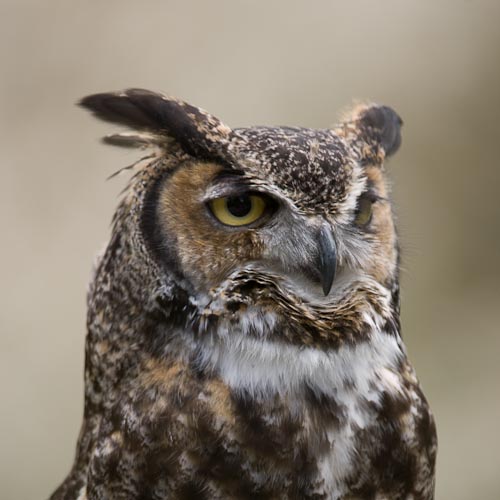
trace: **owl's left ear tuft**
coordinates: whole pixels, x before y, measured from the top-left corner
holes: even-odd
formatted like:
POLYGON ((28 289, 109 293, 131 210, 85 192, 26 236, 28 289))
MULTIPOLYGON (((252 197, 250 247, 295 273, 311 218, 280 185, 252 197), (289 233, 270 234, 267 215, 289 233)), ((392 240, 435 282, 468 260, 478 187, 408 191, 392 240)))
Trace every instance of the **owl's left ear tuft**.
POLYGON ((91 95, 82 99, 78 104, 83 107, 92 111, 94 115, 105 121, 127 126, 142 133, 133 138, 121 136, 111 136, 106 142, 118 145, 134 146, 143 144, 149 135, 159 140, 150 141, 161 145, 161 137, 165 139, 165 144, 175 141, 189 154, 199 158, 218 158, 223 159, 228 153, 228 147, 233 137, 233 131, 216 118, 203 110, 180 100, 147 90, 141 89, 129 89, 121 92, 110 92, 91 95))
POLYGON ((372 104, 368 105, 358 106, 335 131, 347 139, 358 153, 363 163, 381 163, 383 159, 395 153, 399 148, 401 144, 401 127, 403 122, 399 115, 390 107, 372 104))
POLYGON ((387 106, 372 106, 365 109, 358 118, 360 126, 371 139, 376 141, 383 148, 386 156, 390 156, 398 150, 401 144, 401 127, 403 122, 399 115, 391 108, 387 106))

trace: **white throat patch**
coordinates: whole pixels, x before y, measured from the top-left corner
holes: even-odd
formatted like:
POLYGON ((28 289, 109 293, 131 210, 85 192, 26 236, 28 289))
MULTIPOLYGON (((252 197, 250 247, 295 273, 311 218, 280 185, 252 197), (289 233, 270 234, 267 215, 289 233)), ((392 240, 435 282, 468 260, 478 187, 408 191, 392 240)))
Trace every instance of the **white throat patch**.
MULTIPOLYGON (((370 382, 388 370, 392 372, 403 354, 400 342, 392 335, 378 331, 373 332, 371 339, 353 346, 343 346, 334 350, 324 351, 317 348, 299 346, 250 336, 235 330, 208 342, 203 351, 201 363, 213 369, 227 385, 236 390, 243 390, 255 395, 263 395, 267 393, 277 393, 283 396, 296 394, 305 384, 321 393, 338 397, 344 386, 355 387, 358 395, 370 398, 370 382)), ((266 318, 269 325, 274 322, 272 318, 266 318)))
POLYGON ((397 372, 397 365, 404 353, 400 342, 392 335, 379 331, 374 331, 370 340, 353 346, 344 346, 332 351, 324 351, 310 347, 301 347, 253 337, 238 332, 225 336, 203 350, 203 364, 212 368, 228 386, 237 391, 244 391, 258 398, 279 396, 298 401, 303 400, 305 384, 314 391, 331 397, 343 407, 347 419, 343 427, 329 426, 317 430, 306 421, 304 425, 309 428, 309 432, 325 432, 329 443, 329 452, 315 455, 318 465, 318 494, 326 493, 328 499, 335 500, 342 497, 346 479, 353 470, 356 454, 355 434, 358 430, 366 428, 374 422, 375 414, 367 408, 366 401, 378 405, 383 391, 396 395, 403 390, 397 372))

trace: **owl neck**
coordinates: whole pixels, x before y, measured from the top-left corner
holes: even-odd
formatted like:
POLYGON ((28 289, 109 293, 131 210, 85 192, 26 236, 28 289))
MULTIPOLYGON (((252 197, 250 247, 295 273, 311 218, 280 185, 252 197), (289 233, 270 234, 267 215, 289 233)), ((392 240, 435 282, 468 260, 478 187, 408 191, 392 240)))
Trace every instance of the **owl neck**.
POLYGON ((399 288, 396 283, 389 288, 373 283, 359 283, 345 299, 333 307, 297 302, 290 303, 272 294, 274 308, 269 306, 261 289, 259 297, 265 306, 244 304, 239 309, 233 300, 230 304, 231 314, 227 310, 228 303, 222 305, 215 303, 205 308, 193 324, 194 352, 190 359, 200 370, 216 373, 233 389, 255 394, 304 395, 304 391, 328 395, 352 384, 362 392, 369 392, 376 379, 391 372, 397 372, 406 355, 399 331, 399 288))
POLYGON ((405 352, 399 338, 383 331, 373 331, 368 340, 352 345, 345 345, 335 349, 323 350, 313 347, 302 347, 271 340, 265 341, 235 333, 226 338, 224 342, 207 343, 197 348, 194 359, 199 370, 216 374, 233 390, 261 397, 279 395, 280 397, 305 396, 310 392, 318 396, 342 398, 340 393, 356 391, 360 397, 368 398, 373 386, 378 380, 390 377, 390 373, 398 373, 401 364, 405 359, 405 352))

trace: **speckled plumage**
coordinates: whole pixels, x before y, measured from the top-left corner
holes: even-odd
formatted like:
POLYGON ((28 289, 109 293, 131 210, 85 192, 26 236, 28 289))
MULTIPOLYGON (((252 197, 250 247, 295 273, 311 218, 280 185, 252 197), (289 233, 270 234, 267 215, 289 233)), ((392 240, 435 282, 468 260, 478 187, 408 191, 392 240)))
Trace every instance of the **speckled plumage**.
POLYGON ((139 132, 108 137, 108 143, 154 147, 154 152, 137 163, 130 182, 114 216, 111 239, 97 266, 89 291, 85 375, 85 411, 75 462, 69 475, 51 498, 55 500, 154 499, 433 499, 436 434, 433 419, 400 337, 398 268, 399 253, 382 162, 400 146, 400 119, 390 108, 371 105, 357 107, 337 128, 325 130, 282 127, 261 127, 232 130, 211 115, 186 103, 144 90, 130 90, 122 93, 88 96, 81 103, 101 118, 132 127, 139 132), (259 226, 235 229, 220 226, 205 208, 208 199, 236 191, 260 192, 273 199, 277 209, 259 226), (326 230, 334 236, 336 275, 330 290, 320 287, 325 266, 317 239, 326 230), (368 191, 374 195, 371 221, 363 227, 355 224, 360 200, 368 191))

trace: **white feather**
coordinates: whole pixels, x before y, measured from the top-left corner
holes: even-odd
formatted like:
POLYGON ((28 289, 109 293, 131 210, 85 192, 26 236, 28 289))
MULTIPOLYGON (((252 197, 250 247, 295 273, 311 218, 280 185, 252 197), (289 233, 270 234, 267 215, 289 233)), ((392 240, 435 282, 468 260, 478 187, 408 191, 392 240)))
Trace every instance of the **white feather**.
POLYGON ((398 393, 403 389, 395 373, 398 362, 403 354, 400 342, 393 336, 378 330, 374 331, 369 341, 352 346, 343 346, 336 350, 325 351, 310 347, 300 347, 248 335, 249 328, 259 331, 269 331, 276 319, 272 314, 259 314, 255 311, 242 315, 239 331, 220 330, 218 340, 207 341, 200 362, 214 370, 228 386, 237 391, 245 391, 256 397, 273 397, 277 394, 293 400, 303 398, 305 384, 313 390, 335 399, 338 404, 344 406, 348 420, 346 424, 338 428, 325 429, 331 444, 330 452, 318 457, 321 489, 325 488, 330 498, 335 499, 341 497, 343 480, 350 474, 355 456, 354 435, 356 431, 367 427, 375 416, 367 408, 366 402, 378 403, 382 390, 392 393, 398 393))

